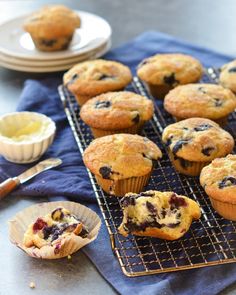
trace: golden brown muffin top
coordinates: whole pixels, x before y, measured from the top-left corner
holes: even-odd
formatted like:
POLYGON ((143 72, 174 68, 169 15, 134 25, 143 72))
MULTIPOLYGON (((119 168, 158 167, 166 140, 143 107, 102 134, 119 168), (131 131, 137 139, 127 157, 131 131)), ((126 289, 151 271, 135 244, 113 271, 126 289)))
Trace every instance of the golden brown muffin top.
POLYGON ((203 187, 208 195, 212 198, 220 201, 229 203, 236 204, 236 155, 231 154, 223 158, 218 158, 212 161, 212 163, 202 169, 200 176, 200 182, 203 187))
POLYGON ((83 156, 84 163, 91 171, 93 173, 106 179, 123 179, 133 177, 143 176, 151 172, 154 162, 163 155, 160 150, 153 142, 146 138, 138 135, 124 134, 117 134, 113 135, 105 136, 94 140, 86 149, 83 156))
POLYGON ((77 64, 64 74, 63 81, 64 85, 66 85, 70 91, 76 95, 77 94, 92 96, 95 96, 106 92, 113 91, 121 90, 130 83, 132 79, 132 75, 130 69, 126 66, 120 63, 115 61, 111 61, 107 60, 98 59, 96 60, 86 61, 77 64))
POLYGON ((215 158, 224 156, 232 152, 234 145, 234 140, 232 136, 227 132, 221 128, 218 124, 208 119, 200 118, 191 118, 170 125, 165 128, 162 135, 162 140, 168 147, 172 152, 175 155, 186 160, 200 162, 206 162, 210 161, 215 158))
POLYGON ((153 102, 145 97, 132 92, 124 91, 120 92, 111 92, 99 95, 87 101, 81 108, 80 115, 83 121, 90 126, 96 128, 106 130, 114 130, 118 129, 127 128, 139 123, 141 121, 146 121, 150 120, 152 116, 154 111, 153 102))
POLYGON ((137 72, 138 77, 142 80, 148 83, 155 85, 159 85, 166 84, 172 87, 174 87, 180 84, 185 84, 189 83, 196 82, 202 77, 203 69, 201 63, 196 59, 188 55, 182 54, 175 53, 171 54, 157 54, 148 58, 144 59, 139 66, 137 72))
POLYGON ((24 29, 31 34, 36 35, 40 38, 41 37, 53 38, 60 36, 65 36, 73 34, 74 30, 79 27, 81 22, 79 17, 77 13, 68 8, 63 5, 50 5, 44 7, 30 15, 24 22, 24 29))
POLYGON ((236 93, 236 60, 234 60, 222 66, 219 79, 220 83, 223 87, 228 88, 235 93, 236 93))
POLYGON ((169 92, 166 96, 164 100, 164 106, 166 110, 174 116, 184 119, 184 118, 199 117, 207 118, 212 119, 218 119, 226 116, 233 111, 236 107, 236 96, 228 89, 226 89, 219 85, 211 84, 189 84, 187 85, 179 86, 169 92))

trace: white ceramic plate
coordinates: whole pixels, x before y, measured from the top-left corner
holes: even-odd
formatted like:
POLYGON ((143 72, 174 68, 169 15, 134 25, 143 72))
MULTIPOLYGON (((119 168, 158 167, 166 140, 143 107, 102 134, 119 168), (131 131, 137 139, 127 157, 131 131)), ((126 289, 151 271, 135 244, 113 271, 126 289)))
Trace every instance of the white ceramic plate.
POLYGON ((91 56, 93 56, 102 52, 106 49, 108 50, 110 47, 111 42, 109 39, 108 42, 106 42, 102 45, 95 49, 77 56, 73 56, 70 58, 55 60, 30 60, 14 57, 0 53, 0 65, 2 61, 5 64, 9 63, 10 64, 14 64, 20 66, 24 66, 28 67, 30 66, 39 67, 43 67, 60 66, 78 62, 83 61, 87 59, 91 56))
POLYGON ((80 55, 88 52, 97 48, 109 40, 111 36, 111 28, 107 21, 96 15, 81 11, 76 11, 81 18, 81 28, 77 29, 70 46, 67 50, 55 52, 42 52, 37 50, 34 45, 29 34, 23 31, 23 23, 27 15, 18 17, 8 21, 0 25, 0 53, 12 57, 30 60, 55 60, 64 59, 80 55))
POLYGON ((94 54, 86 56, 86 58, 81 60, 76 59, 78 60, 71 62, 67 64, 63 64, 48 66, 49 65, 43 66, 32 66, 30 62, 29 61, 28 66, 26 65, 22 65, 9 62, 4 62, 4 61, 0 59, 0 66, 2 66, 9 69, 20 71, 36 73, 56 72, 66 70, 70 68, 78 62, 85 60, 89 60, 98 58, 105 54, 109 49, 111 45, 110 41, 106 47, 99 51, 94 54))

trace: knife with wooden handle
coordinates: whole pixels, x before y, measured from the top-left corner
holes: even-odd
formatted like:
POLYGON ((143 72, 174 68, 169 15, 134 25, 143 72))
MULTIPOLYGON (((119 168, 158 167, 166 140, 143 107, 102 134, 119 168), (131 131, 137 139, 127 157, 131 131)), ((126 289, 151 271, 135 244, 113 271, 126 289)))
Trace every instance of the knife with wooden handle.
POLYGON ((50 158, 40 162, 31 168, 27 170, 23 173, 16 177, 10 178, 6 180, 0 184, 0 200, 12 191, 21 184, 27 181, 38 174, 46 170, 48 170, 61 164, 62 160, 58 158, 50 158))

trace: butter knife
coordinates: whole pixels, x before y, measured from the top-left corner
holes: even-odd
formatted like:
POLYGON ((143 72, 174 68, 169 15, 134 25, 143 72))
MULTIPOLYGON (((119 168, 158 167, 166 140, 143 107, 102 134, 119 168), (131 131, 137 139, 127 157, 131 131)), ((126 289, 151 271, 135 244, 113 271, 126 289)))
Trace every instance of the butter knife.
POLYGON ((62 160, 58 158, 50 158, 40 162, 31 168, 27 170, 18 176, 17 177, 9 178, 0 184, 0 199, 1 199, 12 191, 21 184, 27 181, 33 177, 46 170, 48 170, 61 164, 62 160))

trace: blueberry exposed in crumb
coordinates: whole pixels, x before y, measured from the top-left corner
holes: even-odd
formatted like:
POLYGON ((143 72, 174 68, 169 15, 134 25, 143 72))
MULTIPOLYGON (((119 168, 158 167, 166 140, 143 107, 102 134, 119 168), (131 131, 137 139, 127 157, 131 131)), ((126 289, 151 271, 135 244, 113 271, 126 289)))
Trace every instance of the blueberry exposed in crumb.
POLYGON ((135 122, 133 123, 138 124, 140 120, 140 116, 138 112, 134 118, 132 118, 132 122, 135 122))
POLYGON ((156 194, 155 193, 149 192, 142 192, 138 195, 144 197, 152 197, 156 194))
POLYGON ((184 198, 180 197, 179 198, 176 194, 172 194, 170 200, 169 199, 169 204, 170 204, 172 209, 181 207, 182 205, 183 207, 187 206, 187 204, 184 198))
POLYGON ((199 87, 198 90, 204 94, 208 93, 207 92, 204 88, 205 87, 199 87))
POLYGON ((38 218, 34 224, 33 227, 33 231, 37 231, 43 229, 46 225, 47 227, 47 223, 41 218, 38 218))
POLYGON ((176 154, 182 147, 184 145, 188 144, 189 140, 187 139, 182 139, 184 140, 180 140, 177 142, 176 143, 172 149, 173 154, 176 154))
POLYGON ((162 208, 160 212, 161 215, 163 219, 165 218, 166 214, 166 209, 162 208))
POLYGON ((221 107, 223 103, 221 99, 218 98, 214 98, 214 101, 215 107, 221 107))
POLYGON ((157 210, 153 204, 147 201, 146 202, 146 206, 149 212, 153 213, 151 214, 156 214, 157 212, 157 210))
POLYGON ((124 197, 121 199, 121 203, 122 207, 127 207, 131 205, 132 206, 134 206, 136 202, 135 203, 136 196, 126 196, 128 197, 124 197))
POLYGON ((202 124, 194 128, 194 131, 198 132, 207 130, 213 127, 211 126, 213 125, 206 124, 202 124))
POLYGON ((173 228, 177 227, 180 223, 180 221, 176 223, 172 223, 166 225, 168 226, 166 227, 173 228))
POLYGON ((236 186, 236 178, 231 176, 226 176, 228 177, 224 177, 220 183, 218 185, 220 189, 222 189, 226 187, 232 186, 236 186))
POLYGON ((51 47, 58 41, 55 39, 41 39, 40 41, 41 45, 43 45, 47 47, 51 47))
POLYGON ((167 147, 171 145, 173 137, 174 136, 170 136, 167 140, 165 144, 166 144, 167 147))
POLYGON ((212 147, 205 147, 207 148, 203 148, 201 151, 204 155, 209 156, 211 155, 211 152, 216 148, 212 147))
POLYGON ((114 79, 114 76, 104 74, 100 74, 102 75, 96 80, 101 81, 110 79, 114 79))
POLYGON ((76 72, 75 75, 74 73, 67 84, 68 85, 73 84, 75 81, 76 80, 80 77, 79 76, 76 72))
POLYGON ((172 73, 168 76, 164 76, 163 81, 164 79, 164 83, 170 86, 173 86, 179 83, 179 82, 180 81, 176 80, 175 75, 175 73, 172 73))
POLYGON ((232 67, 234 68, 231 68, 227 71, 230 73, 235 73, 236 71, 236 67, 232 67))
POLYGON ((79 234, 80 237, 85 238, 87 237, 89 232, 88 231, 88 230, 83 227, 80 233, 79 234))
POLYGON ((97 109, 105 108, 109 108, 111 106, 111 102, 109 101, 96 101, 95 106, 93 106, 97 109))
POLYGON ((102 166, 104 167, 100 167, 99 172, 104 179, 109 179, 110 177, 110 175, 112 172, 111 168, 107 166, 102 166))
POLYGON ((183 130, 190 130, 186 127, 183 127, 183 130))
POLYGON ((148 59, 144 59, 140 64, 139 62, 138 68, 139 68, 148 63, 150 61, 148 59))
POLYGON ((63 219, 64 215, 63 211, 62 213, 62 208, 58 208, 56 209, 51 213, 51 217, 52 219, 57 221, 63 219))

